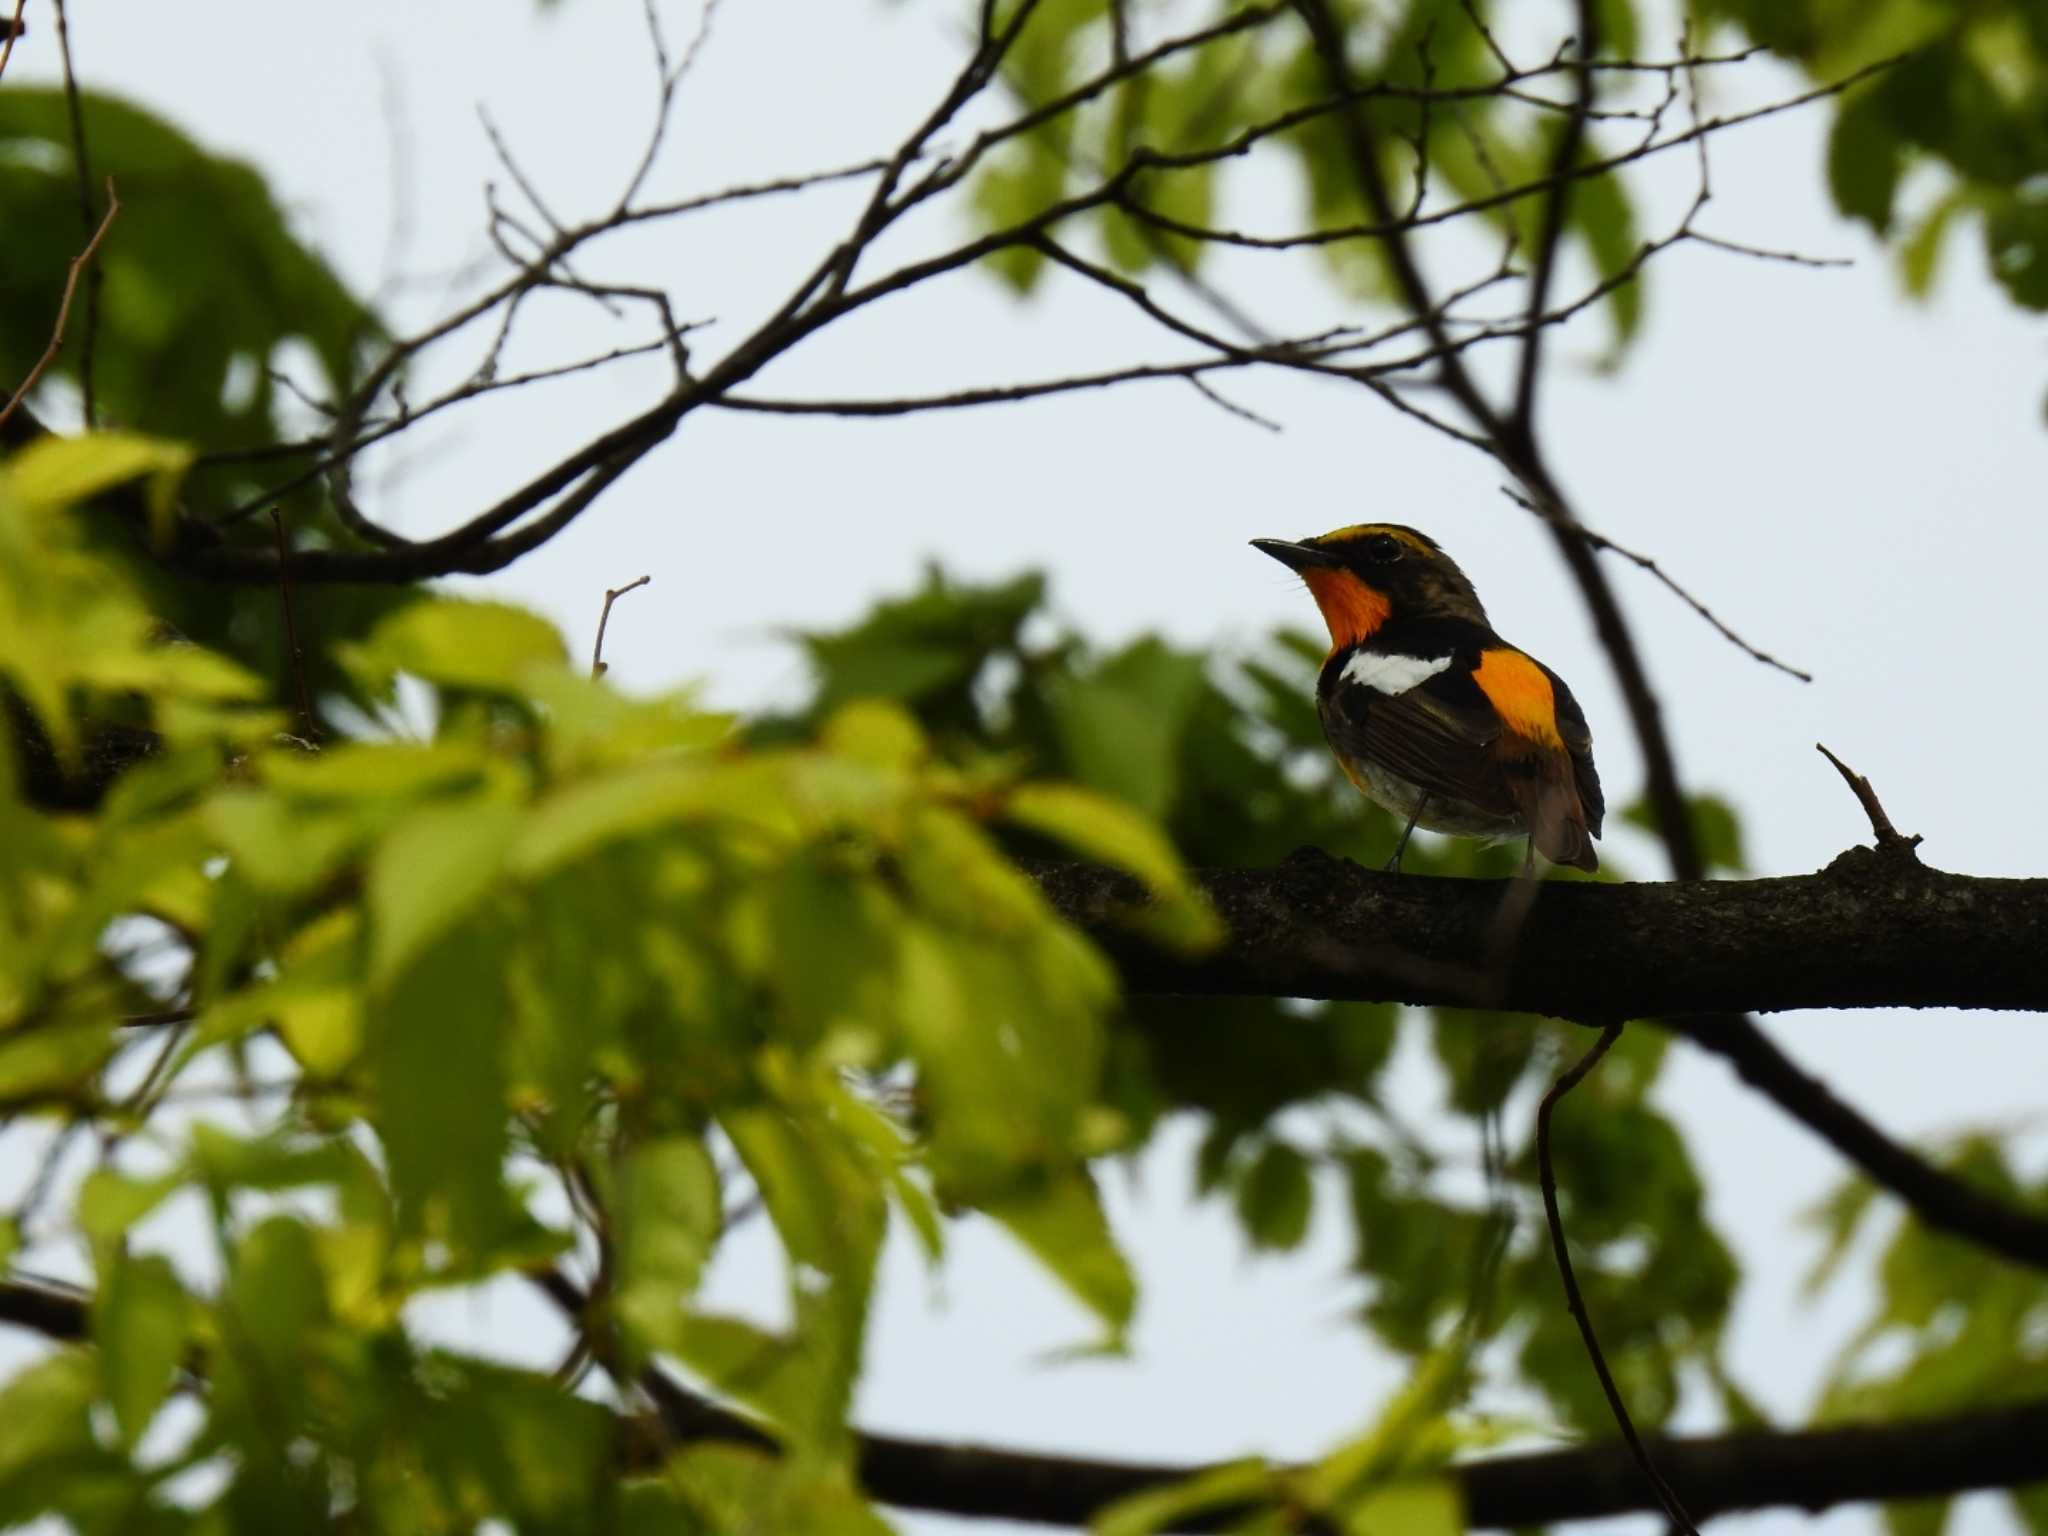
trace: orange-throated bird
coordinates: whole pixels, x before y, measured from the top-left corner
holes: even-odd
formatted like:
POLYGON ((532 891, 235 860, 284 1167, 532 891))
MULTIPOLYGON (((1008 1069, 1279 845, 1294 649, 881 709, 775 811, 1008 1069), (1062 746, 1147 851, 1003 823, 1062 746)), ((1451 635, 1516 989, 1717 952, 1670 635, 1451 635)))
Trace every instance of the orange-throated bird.
POLYGON ((1363 793, 1407 822, 1388 867, 1395 870, 1415 826, 1461 836, 1497 839, 1527 834, 1532 855, 1594 871, 1604 805, 1585 718, 1562 678, 1494 633, 1469 579, 1431 538, 1401 524, 1362 524, 1298 542, 1257 538, 1252 545, 1301 574, 1328 625, 1333 644, 1318 680, 1318 710, 1326 737, 1346 774, 1363 793))

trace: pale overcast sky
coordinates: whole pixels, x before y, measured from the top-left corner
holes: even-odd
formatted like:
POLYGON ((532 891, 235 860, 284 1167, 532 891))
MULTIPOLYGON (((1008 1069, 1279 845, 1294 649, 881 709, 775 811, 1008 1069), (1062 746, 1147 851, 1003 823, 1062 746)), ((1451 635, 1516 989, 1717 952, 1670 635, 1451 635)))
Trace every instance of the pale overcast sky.
MULTIPOLYGON (((1643 640, 1691 783, 1737 803, 1759 874, 1811 871, 1868 833, 1861 814, 1812 744, 1823 740, 1872 780, 1931 863, 1976 874, 2041 874, 2048 865, 2038 687, 2020 665, 2039 643, 2048 358, 2042 324, 2011 309, 1985 278, 1974 229, 1957 238, 1936 303, 1908 308, 1885 259, 1830 211, 1821 177, 1824 116, 1810 111, 1741 130, 1716 143, 1713 232, 1858 261, 1851 271, 1807 272, 1686 248, 1655 265, 1644 339, 1618 376, 1586 367, 1606 338, 1599 317, 1561 343, 1545 415, 1553 462, 1590 524, 1654 555, 1753 641, 1817 674, 1807 687, 1751 663, 1631 568, 1610 570, 1643 640)), ((862 423, 699 414, 564 538, 482 586, 545 610, 587 648, 604 587, 653 575, 614 615, 607 654, 627 687, 709 678, 715 699, 739 707, 790 696, 802 676, 781 629, 844 621, 936 559, 965 576, 1047 568, 1062 613, 1104 639, 1156 628, 1188 643, 1238 639, 1314 617, 1296 583, 1244 544, 1379 516, 1427 528, 1466 566, 1502 630, 1568 676, 1593 723, 1614 800, 1633 799, 1641 776, 1607 667, 1550 544, 1476 455, 1422 431, 1356 390, 1272 377, 1231 389, 1286 429, 1278 436, 1226 417, 1184 387, 1162 385, 943 417, 862 423)), ((486 106, 543 192, 570 218, 608 204, 641 144, 653 101, 636 3, 569 0, 547 21, 522 4, 74 4, 73 39, 84 78, 156 107, 208 145, 259 164, 307 234, 365 289, 391 272, 446 272, 480 251, 481 183, 496 172, 476 112, 486 106)), ((1248 1257, 1223 1212, 1187 1204, 1185 1126, 1113 1192, 1145 1292, 1132 1363, 1046 1365, 1045 1352, 1086 1336, 1083 1318, 997 1236, 968 1225, 936 1283, 892 1248, 859 1418, 873 1428, 1132 1457, 1310 1456, 1360 1426, 1395 1378, 1347 1323, 1346 1224, 1326 1198, 1307 1249, 1281 1262, 1248 1257)), ((927 0, 725 0, 650 191, 662 198, 886 151, 942 90, 960 55, 950 7, 927 0)), ((1852 1287, 1811 1308, 1796 1293, 1814 1246, 1794 1221, 1843 1171, 1811 1137, 1682 1047, 1663 1085, 1749 1272, 1732 1347, 1737 1375, 1791 1421, 1863 1307, 1852 1287)), ((1060 282, 1027 307, 973 274, 878 308, 764 376, 763 392, 822 395, 940 389, 1180 353, 1097 295, 1060 282)), ((2038 1020, 1955 1013, 1782 1016, 1768 1025, 1797 1058, 1902 1137, 2039 1112, 2048 1045, 2038 1020)), ((850 195, 832 192, 635 239, 594 271, 668 281, 713 349, 844 230, 850 195)), ((624 371, 472 421, 403 479, 397 520, 411 533, 447 526, 649 396, 655 373, 624 371)), ((1232 262, 1218 279, 1272 319, 1359 316, 1310 267, 1232 262)), ((551 1362, 552 1325, 517 1291, 436 1314, 461 1339, 551 1362)), ((564 299, 543 310, 535 333, 572 352, 613 345, 602 315, 564 299)), ((753 1233, 719 1272, 717 1294, 737 1302, 768 1284, 753 1233)), ((1673 156, 1639 185, 1657 209, 1691 195, 1690 165, 1673 156)), ((50 74, 46 31, 19 49, 8 87, 50 74)), ((1238 183, 1244 206, 1278 224, 1290 187, 1238 183)), ((1650 846, 1617 829, 1610 854, 1645 875, 1661 868, 1650 846)), ((1981 1499, 1956 1529, 1978 1536, 2010 1527, 1981 1499)), ((1809 1522, 1782 1511, 1723 1526, 1775 1534, 1809 1522)), ((1425 1103, 1434 1083, 1413 1051, 1401 1077, 1425 1103)), ((695 3, 663 5, 678 41, 695 27, 695 3)), ((1868 1510, 1823 1520, 1829 1532, 1873 1531, 1868 1510)), ((436 295, 411 285, 398 312, 417 321, 436 295)), ((1747 93, 1792 86, 1765 66, 1747 93)))

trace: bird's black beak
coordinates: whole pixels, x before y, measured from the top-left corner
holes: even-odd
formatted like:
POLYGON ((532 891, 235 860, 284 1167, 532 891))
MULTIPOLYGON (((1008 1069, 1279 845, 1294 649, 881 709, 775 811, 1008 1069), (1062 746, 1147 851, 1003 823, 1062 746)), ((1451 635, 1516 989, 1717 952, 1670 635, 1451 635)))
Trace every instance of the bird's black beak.
POLYGON ((1297 571, 1313 567, 1331 567, 1342 563, 1338 557, 1326 551, 1309 545, 1276 539, 1254 539, 1249 542, 1255 548, 1297 571))

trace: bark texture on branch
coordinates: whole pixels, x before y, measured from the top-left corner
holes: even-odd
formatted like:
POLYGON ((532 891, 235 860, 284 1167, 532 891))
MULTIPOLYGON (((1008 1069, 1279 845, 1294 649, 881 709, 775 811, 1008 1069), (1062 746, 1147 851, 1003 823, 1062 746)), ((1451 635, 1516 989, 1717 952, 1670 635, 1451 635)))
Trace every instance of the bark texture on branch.
POLYGON ((1815 874, 1754 880, 1630 883, 1546 881, 1523 920, 1502 916, 1513 883, 1378 873, 1309 849, 1268 869, 1208 869, 1195 872, 1229 929, 1221 948, 1194 960, 1166 953, 1133 937, 1124 918, 1138 894, 1130 880, 1096 866, 1040 864, 1031 869, 1053 906, 1112 953, 1131 991, 1154 994, 1271 996, 1487 1006, 1584 1022, 1805 1008, 1933 1006, 2048 1011, 2048 879, 1984 879, 1932 870, 1907 857, 1855 847, 1815 874))

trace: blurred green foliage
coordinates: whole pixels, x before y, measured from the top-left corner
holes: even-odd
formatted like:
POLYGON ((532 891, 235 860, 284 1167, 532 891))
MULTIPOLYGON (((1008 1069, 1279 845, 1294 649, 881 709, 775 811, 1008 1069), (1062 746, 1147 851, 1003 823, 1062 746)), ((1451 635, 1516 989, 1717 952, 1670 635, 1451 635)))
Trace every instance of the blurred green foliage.
POLYGON ((0 1102, 110 1133, 63 1229, 87 1241, 97 1274, 92 1355, 69 1355, 14 1382, 0 1413, 41 1415, 54 1442, 0 1484, 0 1523, 57 1507, 85 1529, 121 1529, 167 1474, 134 1458, 183 1364, 203 1359, 205 1415, 184 1456, 233 1455, 222 1507, 234 1529, 306 1523, 345 1501, 378 1526, 437 1530, 489 1511, 529 1529, 609 1527, 604 1417, 547 1381, 419 1347, 402 1321, 409 1299, 558 1258, 577 1230, 538 1196, 571 1188, 606 1244, 606 1335, 627 1363, 663 1354, 770 1418, 798 1453, 773 1477, 847 1483, 847 1417, 879 1247, 892 1208, 939 1245, 938 1208, 978 1210, 1005 1225, 1069 1287, 1113 1346, 1131 1319, 1134 1289, 1096 1201, 1088 1159, 1134 1138, 1101 1089, 1115 987, 1108 967, 1002 855, 1004 828, 1130 869, 1154 892, 1160 942, 1201 945, 1213 928, 1168 845, 1139 814, 1084 786, 1023 778, 1019 760, 964 748, 942 753, 906 710, 875 697, 834 707, 802 744, 748 747, 681 696, 632 701, 581 675, 548 625, 489 603, 419 602, 337 657, 367 696, 389 699, 401 673, 434 690, 430 728, 382 730, 314 752, 286 737, 255 676, 211 649, 158 639, 144 595, 86 544, 69 500, 138 468, 125 439, 31 448, 0 482, 0 667, 64 749, 109 698, 144 704, 163 747, 116 783, 95 814, 49 817, 0 780, 0 1102), (704 1312, 691 1298, 732 1213, 736 1180, 760 1200, 788 1258, 787 1327, 704 1312), (154 1213, 188 1191, 203 1196, 220 1284, 195 1284, 188 1252, 141 1237, 154 1213), (121 962, 108 925, 149 921, 178 960, 148 975, 121 962), (258 1067, 290 1071, 279 1098, 232 1117, 258 1067), (169 1009, 191 1022, 124 1031, 121 1016, 169 1009), (304 1189, 328 1192, 318 1208, 248 1199, 304 1189), (110 1086, 139 1057, 156 1064, 132 1093, 110 1086), (115 1433, 103 1446, 85 1410, 107 1403, 115 1433))
MULTIPOLYGON (((92 1260, 91 1351, 59 1354, 6 1387, 0 1412, 43 1427, 0 1471, 0 1521, 57 1509, 86 1531, 193 1519, 165 1490, 177 1471, 225 1453, 233 1462, 208 1519, 263 1530, 349 1507, 376 1524, 443 1530, 489 1513, 525 1530, 603 1528, 638 1503, 720 1530, 734 1508, 785 1507, 797 1529, 864 1528, 847 1422, 885 1229, 898 1220, 942 1263, 949 1217, 974 1210, 1009 1228, 1118 1349, 1139 1298, 1094 1189, 1097 1164, 1139 1151, 1169 1114, 1201 1116, 1200 1186, 1233 1207, 1254 1250, 1293 1250, 1319 1221, 1350 1224, 1365 1327, 1437 1385, 1393 1442, 1386 1421, 1272 1496, 1456 1527, 1455 1507, 1425 1473, 1470 1440, 1446 1418, 1479 1382, 1532 1386, 1567 1423, 1604 1433, 1605 1413, 1564 1319, 1538 1224, 1520 1102, 1548 1070, 1550 1033, 1524 1021, 1448 1013, 1428 1029, 1475 1149, 1469 1157, 1382 1094, 1400 1028, 1390 1007, 1120 999, 1107 963, 1050 912, 1014 857, 1075 854, 1127 868, 1153 891, 1152 941, 1199 948, 1214 924, 1182 873, 1184 859, 1273 860, 1304 844, 1370 855, 1392 834, 1332 769, 1304 705, 1320 648, 1292 634, 1236 666, 1149 638, 1104 651, 1052 623, 1040 579, 971 587, 939 576, 843 632, 803 636, 817 685, 805 709, 742 729, 673 695, 632 700, 581 674, 550 627, 516 608, 436 599, 408 605, 332 658, 383 711, 353 737, 308 750, 250 670, 216 650, 160 637, 145 593, 93 546, 71 503, 122 477, 175 477, 185 455, 137 438, 58 440, 17 456, 0 481, 0 667, 65 755, 116 705, 162 738, 91 810, 50 815, 0 778, 0 1099, 14 1112, 101 1131, 94 1169, 55 1212, 16 1211, 22 1259, 75 1240, 92 1260), (407 1325, 412 1299, 555 1262, 594 1243, 605 1256, 595 1301, 611 1368, 662 1360, 773 1423, 790 1458, 694 1447, 622 1483, 605 1414, 545 1377, 438 1349, 407 1325), (781 1322, 709 1311, 696 1294, 730 1227, 758 1202, 787 1260, 781 1322), (189 1371, 202 1409, 164 1459, 164 1406, 189 1371)), ((1735 1276, 1677 1132, 1649 1102, 1663 1040, 1644 1033, 1560 1125, 1561 1167, 1590 1290, 1640 1413, 1661 1421, 1689 1370, 1711 1377, 1735 1276)), ((1425 872, 1501 872, 1516 855, 1427 840, 1409 856, 1425 872)))
MULTIPOLYGON (((1275 18, 1136 73, 1010 142, 979 172, 972 191, 977 210, 990 228, 1018 222, 1128 162, 1134 150, 1177 156, 1206 155, 1284 118, 1293 124, 1276 135, 1300 181, 1301 228, 1332 229, 1371 225, 1339 115, 1312 110, 1332 95, 1328 74, 1299 21, 1282 7, 1275 18)), ((1492 50, 1474 20, 1496 9, 1448 0, 1417 0, 1395 7, 1336 0, 1331 9, 1354 42, 1349 62, 1366 92, 1355 108, 1382 157, 1379 169, 1400 212, 1413 194, 1418 146, 1426 159, 1428 190, 1437 203, 1489 202, 1480 217, 1493 232, 1534 249, 1543 199, 1526 195, 1495 200, 1502 191, 1547 179, 1558 156, 1559 115, 1484 89, 1500 75, 1492 50)), ((1193 273, 1213 248, 1190 233, 1230 225, 1221 215, 1222 180, 1234 154, 1139 171, 1128 198, 1157 221, 1108 205, 1091 218, 1114 267, 1135 276, 1159 267, 1193 273)), ((1004 61, 1002 80, 1018 108, 1037 109, 1064 96, 1103 66, 1118 19, 1107 0, 1044 0, 1004 61)), ((1620 276, 1641 246, 1632 203, 1614 172, 1576 180, 1566 202, 1564 233, 1603 281, 1620 276)), ((1333 276, 1360 297, 1394 297, 1384 246, 1374 238, 1348 238, 1318 246, 1333 276)), ((1005 248, 989 261, 1020 292, 1033 289, 1047 260, 1039 249, 1005 248)), ((1633 336, 1641 317, 1641 288, 1625 282, 1605 299, 1618 345, 1633 336)), ((1632 46, 1633 18, 1627 4, 1602 6, 1610 48, 1632 46)), ((1221 3, 1176 13, 1174 31, 1192 32, 1239 9, 1221 3)), ((1595 130, 1580 147, 1575 164, 1594 163, 1621 148, 1595 130)), ((1556 95, 1567 77, 1554 74, 1548 84, 1556 95)))
MULTIPOLYGON (((1873 1258, 1877 1293, 1872 1313, 1836 1359, 1819 1401, 1817 1416, 1826 1422, 1928 1416, 2048 1395, 2048 1276, 2000 1261, 1972 1245, 1892 1215, 1867 1181, 1845 1180, 1810 1216, 1824 1246, 1807 1280, 1810 1294, 1840 1282, 1850 1258, 1873 1258)), ((2048 1177, 2023 1175, 2008 1142, 2033 1139, 2030 1126, 1997 1133, 1972 1130, 1936 1149, 1939 1165, 2018 1208, 2048 1211, 2048 1177)), ((1938 1536, 1945 1529, 1953 1500, 1903 1502, 1886 1511, 1893 1536, 1938 1536)), ((2048 1499, 2038 1488, 2015 1491, 2010 1503, 2022 1526, 2035 1533, 2048 1532, 2048 1499)))
POLYGON ((1696 0, 1696 13, 1709 22, 1731 23, 1755 42, 1796 63, 1818 81, 1836 81, 1888 59, 1898 59, 1838 99, 1828 151, 1826 174, 1838 209, 1896 242, 1906 287, 1917 296, 1930 291, 1941 253, 1961 214, 1980 222, 1988 270, 2017 305, 2048 310, 2048 11, 2030 0, 1843 5, 1824 0, 1696 0))
MULTIPOLYGON (((31 795, 11 730, 0 765, 0 1103, 15 1121, 91 1132, 92 1172, 0 1217, 0 1263, 82 1252, 92 1271, 88 1334, 0 1386, 0 1525, 56 1511, 82 1532, 301 1528, 873 1531, 848 1428, 885 1233, 895 1224, 942 1264, 952 1218, 986 1215, 1067 1287, 1101 1347, 1120 1348, 1140 1300, 1095 1182, 1177 1116, 1200 1127, 1195 1186, 1234 1213, 1250 1250, 1283 1254, 1335 1229, 1351 1255, 1358 1327, 1410 1365, 1410 1385, 1359 1436, 1295 1475, 1242 1463, 1106 1515, 1118 1536, 1247 1497, 1365 1528, 1450 1536, 1462 1519, 1435 1467, 1489 1437, 1460 1413, 1479 1394, 1535 1405, 1534 1427, 1611 1432, 1542 1236, 1529 1131, 1535 1095, 1581 1038, 1554 1024, 1456 1009, 1121 997, 1103 956, 1050 912, 1017 861, 1076 855, 1123 867, 1152 890, 1151 941, 1197 949, 1214 930, 1186 866, 1273 863, 1305 848, 1376 863, 1396 830, 1335 771, 1311 703, 1322 643, 1290 631, 1224 656, 1144 637, 1109 648, 1059 625, 1039 576, 980 586, 930 578, 842 631, 799 636, 815 686, 786 714, 735 723, 677 694, 636 700, 582 675, 548 624, 507 606, 328 588, 302 603, 309 682, 332 728, 342 699, 361 711, 319 751, 294 738, 275 593, 188 587, 79 504, 133 478, 219 513, 268 484, 250 466, 295 430, 277 367, 329 401, 355 385, 380 325, 294 232, 261 179, 135 106, 87 96, 95 175, 115 176, 123 209, 104 250, 92 373, 103 436, 39 446, 0 466, 0 672, 14 716, 72 768, 110 720, 158 742, 95 802, 57 811, 31 795), (600 1391, 433 1344, 413 1303, 565 1260, 598 1256, 591 1336, 618 1378, 656 1361, 762 1416, 793 1454, 712 1445, 636 1455, 600 1391), (709 1310, 701 1286, 733 1228, 759 1211, 787 1276, 768 1318, 709 1310)), ((1923 290, 1955 212, 1981 215, 2001 282, 2038 308, 2039 16, 2018 6, 1725 5, 1703 7, 1826 78, 1905 45, 1921 50, 1842 101, 1828 170, 1842 208, 1904 238, 1909 282, 1923 290), (1916 165, 1949 179, 1917 220, 1898 214, 1916 165)), ((1583 1285, 1623 1390, 1646 1427, 1701 1390, 1736 1424, 1758 1417, 1721 1355, 1740 1267, 1707 1218, 1702 1180, 1658 1092, 1667 1036, 1633 1029, 1556 1122, 1558 1168, 1583 1285)), ((1823 1416, 1917 1413, 2046 1390, 2040 1284, 1908 1225, 1881 1255, 1879 1308, 1840 1365, 1823 1416)), ((1130 147, 1208 148, 1327 89, 1298 27, 1251 30, 1118 87, 1005 149, 973 186, 985 218, 1027 215, 1130 147)), ((47 339, 66 265, 86 239, 60 98, 13 86, 0 93, 0 369, 22 377, 47 339)), ((1443 113, 1385 94, 1361 104, 1400 188, 1419 141, 1449 196, 1480 197, 1551 162, 1556 118, 1485 97, 1443 113)), ((1492 55, 1461 4, 1347 5, 1361 78, 1453 89, 1492 78, 1492 55)), ((1104 0, 1047 0, 1004 74, 1019 102, 1050 101, 1108 46, 1104 0)), ((1566 229, 1600 275, 1622 271, 1639 245, 1627 191, 1609 176, 1577 184, 1566 229)), ((1316 223, 1366 218, 1326 117, 1283 136, 1316 223)), ((1118 268, 1193 267, 1203 247, 1111 208, 1095 228, 1118 268)), ((1200 227, 1220 215, 1214 165, 1143 173, 1134 194, 1167 220, 1200 227)), ((1420 875, 1505 875, 1517 852, 1423 837, 1406 861, 1420 875)), ((1954 1148, 1957 1169, 2016 1200, 2048 1200, 1983 1136, 1954 1148)), ((281 503, 301 547, 347 542, 317 478, 281 503)), ((1825 1212, 1831 1270, 1869 1223, 1870 1192, 1852 1185, 1825 1212)), ((1735 814, 1707 798, 1693 812, 1717 868, 1742 867, 1735 814)), ((1378 248, 1352 240, 1325 249, 1356 293, 1388 291, 1378 248)), ((36 405, 62 413, 81 385, 82 316, 36 405)), ((1607 49, 1632 47, 1631 7, 1602 4, 1607 49)), ((1607 299, 1620 338, 1640 317, 1633 284, 1607 299)), ((1485 215, 1528 242, 1526 198, 1485 215)), ((1897 1510, 1901 1536, 1938 1527, 1938 1508, 1897 1510)), ((1005 254, 1006 278, 1029 289, 1042 257, 1005 254)), ((273 537, 247 517, 226 538, 273 537)))
MULTIPOLYGON (((1824 174, 1838 208, 1893 243, 1908 291, 1927 295, 1949 237, 1966 218, 1979 223, 1988 270, 2020 307, 2048 309, 2048 13, 2031 0, 1907 0, 1862 6, 1826 0, 1688 0, 1694 51, 1754 44, 1797 64, 1819 85, 1865 76, 1837 97, 1824 174)), ((1302 231, 1372 225, 1339 116, 1312 109, 1330 96, 1329 79, 1299 20, 1283 7, 1272 19, 1133 75, 1011 142, 978 174, 973 197, 989 228, 1022 220, 1129 160, 1134 150, 1176 156, 1221 151, 1251 133, 1285 147, 1299 190, 1302 231), (1257 130, 1279 120, 1292 125, 1270 138, 1257 130)), ((1568 100, 1569 75, 1552 71, 1510 93, 1488 93, 1503 69, 1480 26, 1530 49, 1524 16, 1496 4, 1417 0, 1389 7, 1345 0, 1331 7, 1349 36, 1351 69, 1367 94, 1356 105, 1398 208, 1425 196, 1432 211, 1485 200, 1485 223, 1532 251, 1564 116, 1533 99, 1568 100)), ((1236 155, 1140 170, 1129 194, 1156 222, 1108 206, 1090 215, 1108 260, 1125 273, 1197 269, 1218 247, 1175 231, 1230 229, 1220 184, 1236 155)), ((1104 66, 1119 15, 1105 0, 1045 0, 1005 62, 1002 79, 1018 106, 1035 109, 1061 97, 1104 66)), ((1576 181, 1566 204, 1564 233, 1603 282, 1623 274, 1642 250, 1634 199, 1618 171, 1576 181)), ((1333 274, 1361 297, 1393 298, 1384 245, 1368 236, 1318 244, 1333 274)), ((1629 59, 1656 18, 1629 0, 1598 5, 1602 57, 1629 59)), ((1642 315, 1640 276, 1604 296, 1618 348, 1634 336, 1642 315)), ((1004 249, 989 260, 1021 292, 1034 288, 1047 258, 1031 247, 1004 249)), ((1631 149, 1627 123, 1593 122, 1577 160, 1587 164, 1631 149)), ((1173 31, 1190 33, 1239 9, 1221 1, 1174 13, 1173 31)), ((1570 6, 1544 8, 1558 40, 1577 30, 1570 6)), ((1614 72, 1600 78, 1611 97, 1628 77, 1614 72)), ((1121 15, 1127 28, 1149 19, 1140 7, 1121 15)), ((1517 65, 1542 69, 1534 52, 1517 65)))
MULTIPOLYGON (((175 440, 190 450, 185 492, 229 542, 269 545, 277 536, 268 517, 232 515, 271 487, 300 476, 316 456, 277 454, 280 443, 327 427, 319 412, 295 400, 283 377, 310 399, 332 406, 359 382, 369 348, 384 336, 379 320, 305 241, 254 167, 209 151, 149 109, 88 90, 80 102, 91 156, 88 180, 95 220, 106 207, 105 181, 112 178, 120 207, 72 307, 62 350, 29 403, 69 430, 82 406, 83 363, 90 345, 94 410, 98 425, 175 440)), ((8 258, 0 264, 0 392, 26 377, 52 335, 69 264, 87 242, 64 93, 10 82, 0 93, 0 219, 8 258)), ((285 641, 275 592, 165 580, 156 562, 141 558, 129 566, 159 616, 192 639, 240 654, 285 698, 285 641)), ((332 650, 412 598, 403 588, 339 588, 306 599, 300 616, 316 689, 342 698, 354 693, 349 678, 330 661, 332 650)), ((279 500, 288 538, 303 548, 351 546, 317 475, 279 500)), ((132 531, 114 527, 104 547, 119 557, 133 549, 132 531)))

